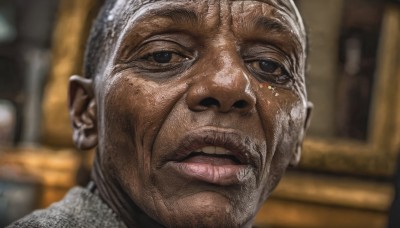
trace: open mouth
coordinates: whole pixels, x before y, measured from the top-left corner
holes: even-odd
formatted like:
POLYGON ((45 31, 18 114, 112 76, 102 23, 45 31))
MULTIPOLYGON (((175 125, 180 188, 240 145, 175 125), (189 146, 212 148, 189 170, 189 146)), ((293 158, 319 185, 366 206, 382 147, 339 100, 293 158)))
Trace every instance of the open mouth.
POLYGON ((242 164, 240 160, 230 151, 229 150, 222 147, 212 146, 208 146, 201 148, 194 151, 190 153, 187 157, 180 161, 181 162, 189 163, 208 164, 215 166, 234 165, 240 165, 242 164))
POLYGON ((170 157, 167 158, 166 167, 172 170, 174 176, 183 178, 192 181, 194 180, 211 184, 224 186, 233 185, 239 185, 245 182, 255 171, 255 167, 256 153, 252 150, 250 145, 244 143, 245 137, 236 132, 228 131, 224 132, 219 129, 218 131, 199 131, 194 133, 190 133, 180 141, 180 143, 176 150, 169 152, 170 157))
POLYGON ((184 137, 179 138, 177 142, 172 142, 172 149, 167 151, 161 166, 167 174, 175 178, 179 178, 187 182, 193 182, 223 186, 238 185, 242 185, 250 179, 255 177, 260 158, 259 156, 260 152, 254 149, 259 147, 253 143, 255 141, 239 131, 231 129, 202 128, 187 133, 184 137))

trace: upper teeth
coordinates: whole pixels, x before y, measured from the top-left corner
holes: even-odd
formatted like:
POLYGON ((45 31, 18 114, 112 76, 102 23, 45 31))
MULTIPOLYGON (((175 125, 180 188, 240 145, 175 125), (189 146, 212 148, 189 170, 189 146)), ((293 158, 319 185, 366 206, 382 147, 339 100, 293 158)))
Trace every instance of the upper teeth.
POLYGON ((232 153, 228 150, 224 148, 215 146, 205 146, 207 147, 200 148, 195 151, 196 152, 202 152, 208 154, 220 154, 225 155, 230 154, 232 153))

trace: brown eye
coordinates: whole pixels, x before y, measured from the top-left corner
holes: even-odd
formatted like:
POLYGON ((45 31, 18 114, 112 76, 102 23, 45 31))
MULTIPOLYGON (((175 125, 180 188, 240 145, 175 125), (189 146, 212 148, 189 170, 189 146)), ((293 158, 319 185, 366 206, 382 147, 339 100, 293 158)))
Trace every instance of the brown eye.
POLYGON ((281 68, 279 64, 275 62, 267 60, 262 60, 264 61, 259 61, 259 68, 263 71, 270 74, 279 73, 281 73, 281 68), (280 72, 275 72, 278 71, 280 72))
POLYGON ((151 63, 159 64, 160 65, 164 65, 175 64, 183 62, 188 60, 190 59, 184 56, 179 53, 172 51, 158 51, 156 52, 150 53, 143 57, 142 59, 150 62, 151 63))
MULTIPOLYGON (((173 40, 167 37, 165 40, 152 40, 154 38, 150 38, 150 41, 146 42, 135 49, 134 52, 126 52, 131 56, 128 59, 131 67, 136 70, 140 70, 141 73, 146 74, 150 77, 155 78, 168 78, 180 74, 193 65, 196 54, 190 45, 183 45, 185 42, 180 43, 178 38, 173 40)), ((162 37, 158 38, 162 39, 162 37)))
POLYGON ((152 57, 155 62, 160 63, 168 63, 172 60, 173 54, 172 52, 165 51, 163 52, 156 52, 152 54, 152 57))

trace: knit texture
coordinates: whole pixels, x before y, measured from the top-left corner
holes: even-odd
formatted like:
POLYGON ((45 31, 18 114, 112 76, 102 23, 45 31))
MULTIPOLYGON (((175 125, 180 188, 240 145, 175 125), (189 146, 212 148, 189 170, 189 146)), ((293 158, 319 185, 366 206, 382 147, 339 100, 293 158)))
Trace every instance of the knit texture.
POLYGON ((9 228, 52 228, 56 227, 63 228, 76 228, 74 227, 85 228, 110 227, 115 228, 127 228, 123 222, 119 220, 113 211, 96 195, 84 188, 76 187, 69 191, 63 200, 53 204, 47 209, 38 210, 6 227, 9 228))

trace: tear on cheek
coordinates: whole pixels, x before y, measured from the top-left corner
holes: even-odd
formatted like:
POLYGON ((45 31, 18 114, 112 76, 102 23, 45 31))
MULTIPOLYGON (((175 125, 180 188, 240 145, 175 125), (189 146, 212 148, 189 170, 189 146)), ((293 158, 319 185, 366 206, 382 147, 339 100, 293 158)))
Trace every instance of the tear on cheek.
POLYGON ((266 83, 262 83, 259 85, 260 89, 266 89, 271 92, 274 97, 278 97, 279 95, 279 94, 276 90, 276 88, 272 86, 265 82, 266 83))

